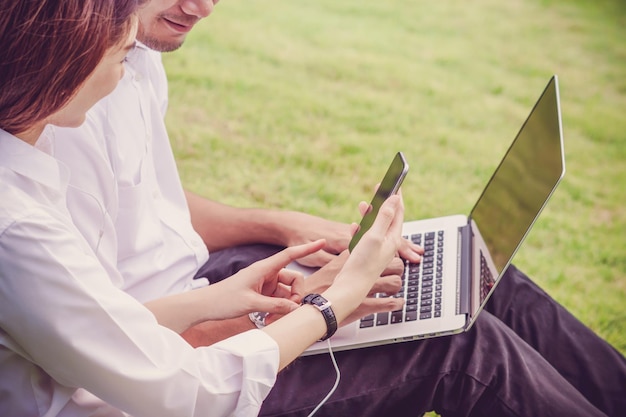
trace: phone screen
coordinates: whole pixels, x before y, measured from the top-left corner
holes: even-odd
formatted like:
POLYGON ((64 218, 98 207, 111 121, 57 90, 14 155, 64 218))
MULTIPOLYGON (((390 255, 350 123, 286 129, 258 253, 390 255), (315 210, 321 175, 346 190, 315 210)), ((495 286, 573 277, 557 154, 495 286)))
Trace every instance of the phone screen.
POLYGON ((385 200, 398 191, 408 171, 409 167, 402 152, 398 152, 394 158, 378 188, 371 202, 369 211, 363 217, 359 225, 359 229, 352 239, 349 245, 350 253, 361 238, 372 225, 378 213, 381 206, 385 200))

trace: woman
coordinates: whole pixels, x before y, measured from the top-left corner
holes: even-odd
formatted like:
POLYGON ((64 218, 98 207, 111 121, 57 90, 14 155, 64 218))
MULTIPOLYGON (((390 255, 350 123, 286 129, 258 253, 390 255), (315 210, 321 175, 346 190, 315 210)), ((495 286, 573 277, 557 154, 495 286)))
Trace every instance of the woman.
MULTIPOLYGON (((193 349, 175 332, 158 324, 172 313, 168 302, 152 304, 154 313, 113 285, 117 277, 108 274, 72 223, 65 206, 65 192, 71 173, 50 155, 55 141, 48 124, 70 127, 82 124, 89 107, 113 89, 122 75, 125 53, 132 47, 136 26, 133 12, 139 0, 0 0, 0 416, 120 416, 127 412, 135 416, 254 415, 275 381, 276 373, 317 340, 333 332, 332 313, 340 324, 360 305, 380 273, 398 250, 403 210, 399 196, 387 201, 370 232, 363 238, 331 286, 321 295, 333 304, 320 310, 312 305, 296 306, 302 295, 302 277, 282 272, 283 265, 321 249, 322 241, 288 249, 249 268, 227 284, 200 293, 221 302, 210 318, 220 319, 265 309, 270 295, 285 298, 292 312, 261 330, 250 331, 210 347, 193 349)), ((175 318, 169 327, 185 329, 187 318, 175 318)))

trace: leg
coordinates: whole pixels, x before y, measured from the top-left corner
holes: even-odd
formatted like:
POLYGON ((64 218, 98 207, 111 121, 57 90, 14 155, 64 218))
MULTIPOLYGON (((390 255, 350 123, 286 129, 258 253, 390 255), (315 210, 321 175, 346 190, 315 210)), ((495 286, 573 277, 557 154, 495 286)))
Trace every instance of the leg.
POLYGON ((593 404, 608 415, 615 416, 626 413, 626 359, 605 341, 598 336, 542 290, 520 271, 511 265, 499 283, 492 297, 488 302, 486 309, 502 321, 538 352, 593 404))
MULTIPOLYGON (((434 410, 445 416, 599 416, 605 415, 593 406, 534 350, 498 319, 485 311, 470 331, 457 335, 335 353, 343 377, 336 392, 318 412, 318 416, 418 416, 427 411, 434 410)), ((300 358, 279 374, 276 384, 262 407, 260 416, 306 416, 326 394, 334 382, 335 374, 328 354, 300 358)))
POLYGON ((262 244, 255 244, 253 245, 244 245, 225 249, 210 253, 208 261, 200 269, 194 278, 207 277, 211 283, 217 282, 234 274, 240 270, 259 260, 266 258, 278 252, 283 249, 282 247, 262 244))

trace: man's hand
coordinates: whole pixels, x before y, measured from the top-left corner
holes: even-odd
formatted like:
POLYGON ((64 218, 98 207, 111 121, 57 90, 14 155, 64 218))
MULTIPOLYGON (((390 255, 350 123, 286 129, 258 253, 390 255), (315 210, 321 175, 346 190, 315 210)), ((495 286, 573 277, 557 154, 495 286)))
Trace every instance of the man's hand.
POLYGON ((320 239, 325 239, 326 243, 322 249, 312 254, 297 260, 299 264, 309 267, 321 267, 329 263, 339 254, 346 249, 353 233, 351 225, 343 223, 328 220, 315 216, 299 212, 290 212, 283 213, 284 222, 283 223, 288 229, 284 244, 287 246, 299 245, 320 239))
MULTIPOLYGON (((286 246, 298 245, 321 239, 326 239, 326 245, 319 251, 297 260, 299 264, 308 267, 322 267, 335 259, 338 255, 346 250, 357 226, 331 221, 318 217, 298 212, 287 212, 284 216, 285 223, 289 229, 289 235, 286 239, 286 246)), ((413 263, 419 263, 424 251, 422 247, 404 238, 399 250, 400 257, 413 263)), ((359 208, 364 210, 368 208, 368 203, 362 202, 359 208)))

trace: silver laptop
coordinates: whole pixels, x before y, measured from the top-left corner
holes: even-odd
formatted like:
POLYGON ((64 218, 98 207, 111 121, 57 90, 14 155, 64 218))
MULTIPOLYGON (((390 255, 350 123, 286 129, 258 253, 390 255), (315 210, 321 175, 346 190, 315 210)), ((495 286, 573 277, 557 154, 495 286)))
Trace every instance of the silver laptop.
MULTIPOLYGON (((483 191, 469 215, 454 215, 438 218, 406 222, 403 229, 405 236, 424 247, 425 251, 421 264, 406 264, 402 291, 392 296, 406 298, 403 310, 371 315, 340 329, 330 340, 334 350, 341 350, 420 339, 463 332, 471 327, 500 280, 522 242, 565 173, 565 165, 557 75, 553 76, 483 191)), ((327 344, 318 342, 305 351, 303 355, 327 352, 327 344)))

